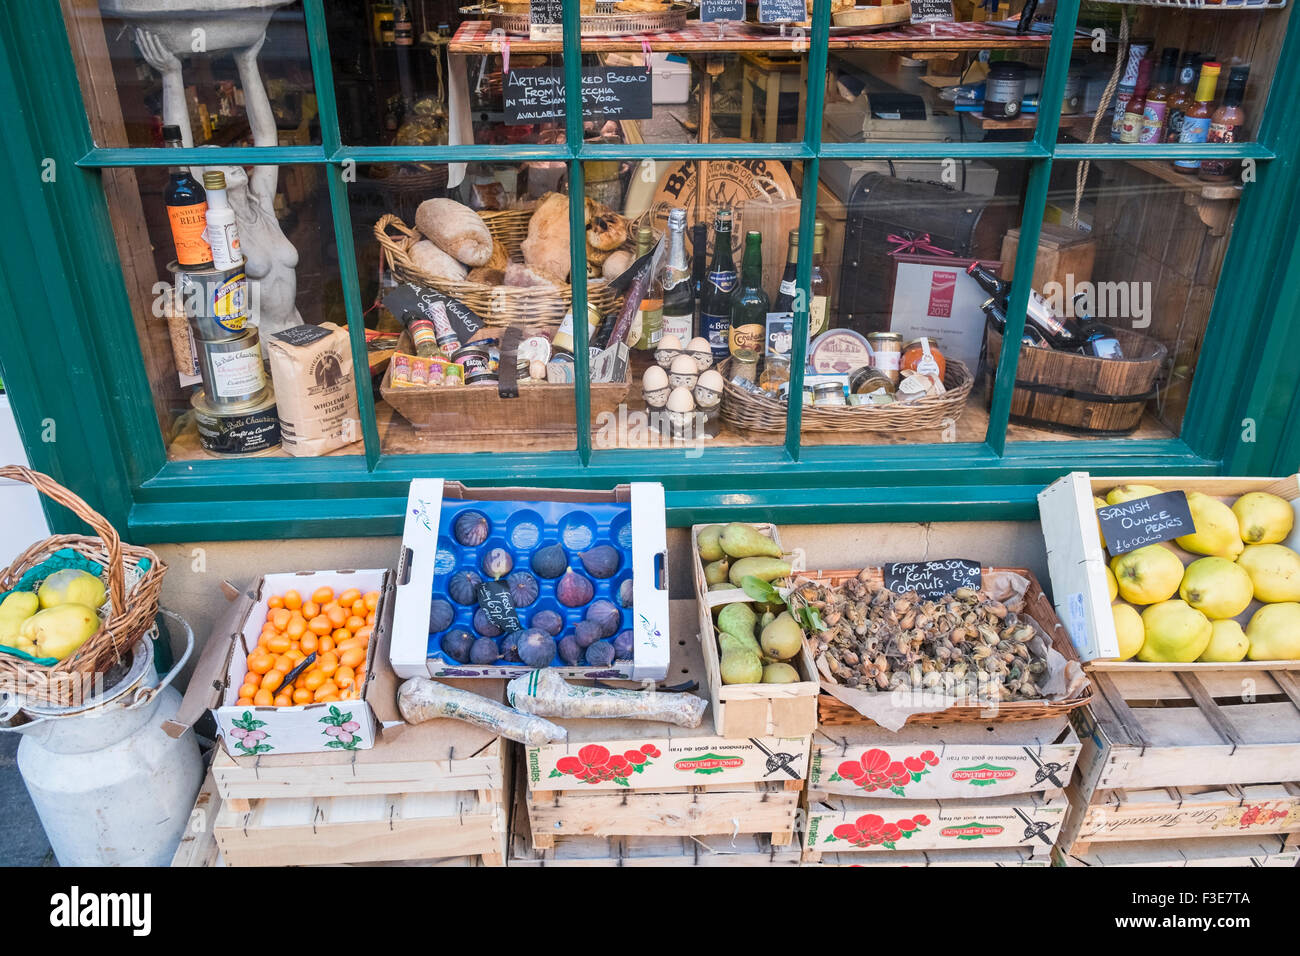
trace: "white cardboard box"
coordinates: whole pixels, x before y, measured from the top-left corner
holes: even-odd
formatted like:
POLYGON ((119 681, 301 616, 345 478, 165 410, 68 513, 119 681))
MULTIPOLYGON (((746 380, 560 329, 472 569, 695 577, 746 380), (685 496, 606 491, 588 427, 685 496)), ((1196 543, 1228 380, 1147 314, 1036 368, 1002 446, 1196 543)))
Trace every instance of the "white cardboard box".
POLYGON ((409 490, 397 582, 390 661, 398 677, 512 678, 533 671, 523 664, 449 665, 439 657, 429 657, 429 607, 433 590, 441 508, 444 499, 495 501, 554 501, 580 503, 627 503, 630 509, 633 586, 634 649, 632 662, 616 661, 608 668, 593 668, 585 665, 555 668, 563 677, 659 680, 667 675, 669 651, 669 609, 666 576, 666 536, 663 485, 644 481, 620 485, 610 491, 507 487, 472 488, 438 478, 412 480, 409 490))

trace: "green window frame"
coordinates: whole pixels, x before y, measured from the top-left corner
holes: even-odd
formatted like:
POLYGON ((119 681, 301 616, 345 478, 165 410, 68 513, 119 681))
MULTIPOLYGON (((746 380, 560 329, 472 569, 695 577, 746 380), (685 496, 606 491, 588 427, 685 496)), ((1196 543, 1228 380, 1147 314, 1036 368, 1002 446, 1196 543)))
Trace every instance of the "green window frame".
MULTIPOLYGON (((1217 146, 1057 144, 1058 115, 1043 110, 1030 141, 1006 143, 821 143, 830 16, 828 0, 816 0, 809 42, 807 108, 802 141, 774 144, 586 145, 581 136, 578 5, 566 3, 562 47, 566 74, 567 144, 549 146, 351 147, 340 142, 323 0, 302 0, 323 136, 320 146, 226 148, 226 163, 311 164, 325 169, 352 347, 365 356, 362 309, 345 174, 351 163, 558 160, 568 163, 571 191, 581 192, 584 159, 749 159, 802 160, 805 183, 816 183, 820 158, 1000 158, 1029 163, 1010 313, 983 443, 900 446, 803 446, 800 441, 801 403, 790 403, 784 444, 764 447, 707 448, 694 460, 665 450, 592 449, 585 323, 575 323, 577 448, 568 452, 437 455, 382 454, 370 389, 358 389, 366 454, 345 458, 169 462, 153 411, 101 181, 103 168, 207 162, 212 151, 98 147, 94 145, 58 0, 38 0, 0 10, 0 104, 8 121, 2 147, 14 187, 0 249, 0 364, 32 463, 87 497, 134 540, 153 542, 398 534, 409 479, 435 474, 475 483, 597 487, 638 478, 664 481, 671 525, 739 515, 789 522, 1034 519, 1037 491, 1069 469, 1106 474, 1271 474, 1294 470, 1300 461, 1300 325, 1300 250, 1296 158, 1300 153, 1300 124, 1286 122, 1287 107, 1300 98, 1300 26, 1288 29, 1256 142, 1217 146), (1052 164, 1058 160, 1172 159, 1185 154, 1255 160, 1258 179, 1244 190, 1202 349, 1212 359, 1195 378, 1181 438, 1007 443, 1006 433, 1025 309, 1052 164), (1243 440, 1245 420, 1253 421, 1252 441, 1243 440)), ((1041 95, 1044 104, 1061 101, 1081 0, 1058 0, 1041 95)), ((799 245, 811 248, 817 190, 803 189, 799 245)), ((796 312, 793 369, 803 366, 808 315, 796 312)), ((74 529, 71 516, 52 506, 52 527, 74 529)), ((586 287, 574 285, 574 314, 585 314, 586 287)), ((581 205, 571 204, 572 236, 582 236, 581 205)), ((798 284, 807 289, 812 259, 800 257, 798 284)), ((575 261, 585 262, 585 245, 574 242, 575 261)))

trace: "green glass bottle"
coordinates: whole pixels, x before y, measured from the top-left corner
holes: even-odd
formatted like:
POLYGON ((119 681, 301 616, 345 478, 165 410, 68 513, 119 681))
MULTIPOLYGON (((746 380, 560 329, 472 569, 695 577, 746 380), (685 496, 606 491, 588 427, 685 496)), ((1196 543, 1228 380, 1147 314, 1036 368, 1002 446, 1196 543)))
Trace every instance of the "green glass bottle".
POLYGON ((764 342, 766 317, 770 306, 769 298, 762 287, 762 263, 761 233, 757 231, 747 231, 739 288, 732 299, 730 317, 729 348, 733 357, 738 351, 748 350, 761 354, 764 342))

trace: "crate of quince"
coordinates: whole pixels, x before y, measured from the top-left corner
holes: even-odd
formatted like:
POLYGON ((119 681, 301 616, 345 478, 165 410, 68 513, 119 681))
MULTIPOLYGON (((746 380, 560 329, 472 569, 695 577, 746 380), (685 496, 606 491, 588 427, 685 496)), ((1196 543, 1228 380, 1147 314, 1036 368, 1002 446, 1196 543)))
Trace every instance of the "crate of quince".
POLYGON ((1076 471, 1038 494, 1056 609, 1082 659, 1093 670, 1184 669, 1300 669, 1300 476, 1277 478, 1204 477, 1095 477, 1076 471), (1141 545, 1112 554, 1108 547, 1124 532, 1141 545), (1102 518, 1113 533, 1102 532, 1102 518))

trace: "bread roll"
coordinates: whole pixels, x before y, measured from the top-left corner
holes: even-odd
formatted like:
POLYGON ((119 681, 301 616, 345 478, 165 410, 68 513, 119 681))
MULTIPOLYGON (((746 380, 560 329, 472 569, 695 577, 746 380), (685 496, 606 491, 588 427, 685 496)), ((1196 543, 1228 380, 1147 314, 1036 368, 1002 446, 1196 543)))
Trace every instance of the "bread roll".
POLYGON ((631 253, 625 250, 618 250, 611 253, 604 262, 602 270, 603 279, 612 279, 620 275, 630 267, 633 261, 633 257, 631 253))
POLYGON ((486 225, 478 214, 468 207, 453 200, 438 198, 424 201, 418 208, 415 219, 417 229, 442 250, 463 264, 473 267, 486 265, 493 255, 493 239, 486 225))
POLYGON ((563 284, 563 279, 558 280, 541 270, 535 269, 520 263, 510 262, 505 271, 503 284, 507 286, 526 288, 536 287, 541 288, 553 287, 563 284))
POLYGON ((487 285, 502 285, 505 281, 505 275, 503 270, 486 266, 484 267, 477 267, 469 272, 467 281, 487 285))
POLYGON ((499 240, 494 240, 492 254, 489 260, 486 264, 487 268, 504 271, 509 261, 509 256, 505 247, 499 240))
POLYGON ((426 239, 417 242, 411 247, 409 255, 416 268, 433 276, 456 281, 463 281, 468 273, 466 267, 431 241, 426 239))
POLYGON ((527 236, 520 245, 525 263, 533 269, 557 277, 561 284, 566 281, 570 271, 569 244, 570 240, 568 198, 558 193, 548 193, 543 196, 529 221, 527 236))

